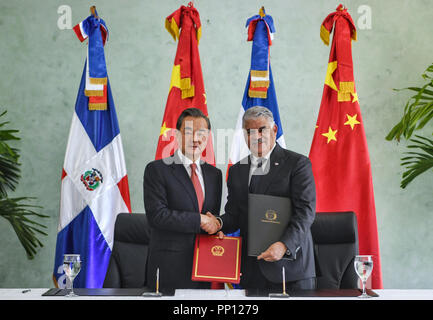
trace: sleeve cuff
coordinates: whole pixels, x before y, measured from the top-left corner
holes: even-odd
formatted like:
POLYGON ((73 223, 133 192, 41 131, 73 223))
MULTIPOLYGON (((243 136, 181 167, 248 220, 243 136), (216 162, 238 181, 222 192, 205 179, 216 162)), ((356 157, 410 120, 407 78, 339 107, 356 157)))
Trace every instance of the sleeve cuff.
POLYGON ((294 250, 293 254, 292 251, 289 249, 288 248, 285 254, 284 253, 283 259, 287 259, 288 260, 293 261, 297 259, 297 255, 298 251, 302 248, 299 246, 294 250))
POLYGON ((223 227, 223 221, 220 217, 216 217, 216 218, 219 222, 220 223, 220 227, 217 232, 221 231, 223 227))

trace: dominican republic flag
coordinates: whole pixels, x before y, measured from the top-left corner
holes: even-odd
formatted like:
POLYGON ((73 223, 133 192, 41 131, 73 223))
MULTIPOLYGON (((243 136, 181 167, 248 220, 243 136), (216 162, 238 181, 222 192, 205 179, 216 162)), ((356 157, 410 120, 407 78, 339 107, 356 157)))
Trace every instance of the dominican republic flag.
POLYGON ((240 110, 232 143, 227 174, 230 166, 248 156, 250 152, 245 141, 242 129, 242 117, 247 109, 254 106, 260 106, 265 107, 272 111, 276 125, 278 126, 277 141, 281 147, 286 148, 279 112, 270 62, 270 47, 275 34, 275 30, 272 17, 265 14, 263 7, 259 14, 252 17, 247 20, 246 27, 248 27, 248 37, 247 41, 253 41, 251 59, 251 69, 249 73, 240 110))
MULTIPOLYGON (((251 154, 245 141, 242 126, 242 118, 247 109, 258 106, 267 108, 272 111, 275 123, 278 127, 277 136, 277 141, 281 147, 285 148, 286 146, 283 134, 283 129, 281 125, 280 114, 278 110, 277 96, 275 92, 274 81, 272 73, 270 58, 270 47, 275 34, 275 28, 272 16, 266 14, 264 8, 261 8, 258 15, 253 16, 247 20, 248 36, 247 41, 253 41, 251 52, 251 66, 246 85, 242 101, 242 105, 239 112, 230 152, 229 163, 227 168, 226 179, 227 181, 230 167, 237 162, 251 154)), ((227 284, 229 288, 240 288, 239 284, 227 284)), ((237 230, 227 236, 239 236, 240 232, 237 230)), ((226 203, 227 200, 227 194, 223 198, 226 203)))
POLYGON ((71 125, 62 174, 60 212, 53 277, 54 282, 57 287, 63 288, 66 283, 65 275, 63 269, 63 257, 64 253, 80 254, 83 262, 80 272, 74 282, 74 287, 89 288, 102 288, 113 245, 114 225, 118 213, 131 212, 128 181, 120 132, 109 81, 107 80, 107 110, 89 110, 89 97, 85 95, 87 62, 86 60, 81 80, 71 125))
MULTIPOLYGON (((281 147, 286 148, 280 117, 270 62, 270 47, 274 38, 275 30, 272 17, 266 14, 263 8, 259 10, 259 14, 252 17, 247 20, 246 25, 248 29, 248 37, 247 41, 253 41, 251 59, 251 66, 246 85, 240 110, 238 116, 235 132, 233 138, 226 176, 226 181, 230 167, 237 162, 248 156, 250 152, 244 138, 242 127, 242 119, 246 110, 255 106, 260 106, 268 108, 273 114, 274 120, 278 127, 277 136, 277 141, 281 147)), ((239 236, 240 232, 238 230, 232 233, 227 236, 239 236)), ((227 284, 231 288, 240 288, 240 286, 235 284, 227 284)), ((222 198, 226 201, 226 195, 222 198)))

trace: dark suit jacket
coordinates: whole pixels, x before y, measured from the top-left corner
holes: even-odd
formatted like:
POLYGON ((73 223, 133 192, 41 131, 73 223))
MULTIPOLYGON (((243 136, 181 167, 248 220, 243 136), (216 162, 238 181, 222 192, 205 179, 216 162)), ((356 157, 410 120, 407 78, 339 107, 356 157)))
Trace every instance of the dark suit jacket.
MULTIPOLYGON (((285 244, 292 254, 276 262, 267 262, 263 260, 258 261, 259 269, 268 280, 277 283, 282 283, 281 269, 285 267, 286 281, 294 281, 314 277, 315 269, 313 245, 310 227, 314 220, 316 200, 315 184, 310 161, 307 157, 282 148, 277 144, 271 154, 267 164, 270 172, 260 177, 260 187, 256 193, 291 198, 293 213, 288 227, 280 240, 285 244)), ((254 277, 252 264, 257 263, 256 257, 247 257, 248 195, 249 191, 248 184, 250 165, 250 159, 244 159, 230 167, 227 185, 228 189, 228 195, 224 213, 221 217, 223 221, 223 233, 231 233, 240 228, 240 234, 243 238, 243 245, 241 266, 242 270, 241 285, 248 287, 254 287, 254 277)))
MULTIPOLYGON (((196 234, 203 232, 200 227, 200 219, 196 194, 190 177, 176 154, 168 158, 150 162, 145 168, 143 185, 145 210, 151 229, 147 277, 149 287, 154 289, 156 281, 156 269, 160 268, 160 288, 195 288, 206 287, 209 283, 191 282, 194 243, 196 234)), ((201 167, 205 188, 205 196, 202 213, 210 212, 215 215, 219 215, 221 202, 222 182, 222 174, 220 170, 202 161, 201 167)))

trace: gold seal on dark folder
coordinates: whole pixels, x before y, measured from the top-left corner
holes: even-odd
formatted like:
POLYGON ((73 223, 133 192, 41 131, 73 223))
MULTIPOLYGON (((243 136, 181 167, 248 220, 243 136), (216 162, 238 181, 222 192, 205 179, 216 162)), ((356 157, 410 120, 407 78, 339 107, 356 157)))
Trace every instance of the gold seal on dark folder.
POLYGON ((281 237, 287 228, 290 220, 292 208, 290 198, 258 194, 248 194, 248 238, 247 252, 249 256, 258 256, 268 248, 272 244, 280 240, 281 237))

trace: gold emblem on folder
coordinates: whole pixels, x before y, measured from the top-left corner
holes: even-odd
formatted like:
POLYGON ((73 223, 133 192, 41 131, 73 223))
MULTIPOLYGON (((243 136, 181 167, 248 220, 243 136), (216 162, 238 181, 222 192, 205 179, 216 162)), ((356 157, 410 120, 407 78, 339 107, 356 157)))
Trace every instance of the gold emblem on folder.
POLYGON ((263 222, 264 222, 280 224, 280 221, 277 220, 278 216, 277 212, 274 210, 270 209, 266 211, 264 217, 265 215, 265 219, 260 220, 263 222))
POLYGON ((222 256, 224 253, 224 248, 222 246, 216 245, 211 248, 211 251, 212 255, 217 256, 222 256))

